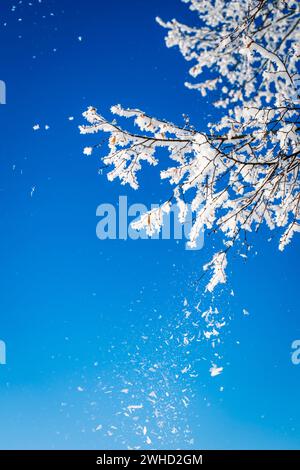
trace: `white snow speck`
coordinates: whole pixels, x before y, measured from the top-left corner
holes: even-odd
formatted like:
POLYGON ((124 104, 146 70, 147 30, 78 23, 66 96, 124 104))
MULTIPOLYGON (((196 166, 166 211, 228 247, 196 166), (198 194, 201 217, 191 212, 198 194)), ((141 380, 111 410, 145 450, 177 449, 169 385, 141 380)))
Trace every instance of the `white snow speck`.
POLYGON ((215 365, 213 365, 210 369, 210 373, 211 377, 214 377, 222 373, 223 369, 223 367, 218 367, 215 365))
POLYGON ((131 412, 138 409, 142 409, 143 407, 143 405, 130 405, 127 407, 130 412, 131 412))
POLYGON ((83 151, 83 154, 87 156, 90 156, 92 154, 93 148, 91 147, 85 147, 83 151))

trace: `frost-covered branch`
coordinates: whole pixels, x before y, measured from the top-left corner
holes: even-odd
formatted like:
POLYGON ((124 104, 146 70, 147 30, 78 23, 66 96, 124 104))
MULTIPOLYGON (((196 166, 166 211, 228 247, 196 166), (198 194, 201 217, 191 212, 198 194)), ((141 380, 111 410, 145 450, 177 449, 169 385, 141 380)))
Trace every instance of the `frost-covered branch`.
MULTIPOLYGON (((137 131, 133 132, 122 128, 117 120, 110 122, 101 116, 92 106, 83 114, 89 124, 80 128, 83 134, 99 132, 108 133, 109 153, 103 157, 110 181, 117 179, 138 190, 138 173, 145 163, 158 165, 161 147, 167 149, 170 160, 170 167, 160 172, 161 179, 169 179, 173 193, 157 211, 141 218, 137 228, 145 228, 150 234, 160 230, 163 220, 162 213, 168 211, 172 199, 178 202, 180 222, 185 223, 188 201, 194 213, 194 222, 190 232, 189 246, 195 247, 201 228, 223 233, 224 247, 204 268, 212 270, 212 276, 207 286, 209 290, 226 281, 227 250, 240 238, 241 232, 257 230, 264 223, 272 230, 277 227, 284 229, 279 243, 281 251, 291 240, 294 233, 300 231, 300 202, 299 183, 300 152, 299 137, 300 121, 299 76, 298 72, 300 51, 300 4, 294 0, 280 1, 184 0, 199 16, 199 27, 190 27, 175 20, 168 22, 158 21, 168 32, 166 43, 168 47, 177 46, 185 59, 192 62, 189 74, 199 82, 187 83, 188 88, 198 90, 204 96, 211 92, 219 98, 212 104, 220 110, 220 118, 201 131, 187 124, 183 127, 151 117, 137 109, 124 109, 119 105, 111 108, 116 117, 133 119, 137 131)), ((89 146, 84 152, 89 155, 93 149, 89 146)))

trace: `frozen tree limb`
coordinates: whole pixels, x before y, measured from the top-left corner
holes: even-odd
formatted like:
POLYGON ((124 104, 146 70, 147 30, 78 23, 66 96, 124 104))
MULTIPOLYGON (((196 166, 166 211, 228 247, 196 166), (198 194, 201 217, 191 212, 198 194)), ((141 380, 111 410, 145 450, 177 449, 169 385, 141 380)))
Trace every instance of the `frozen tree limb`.
MULTIPOLYGON (((123 109, 120 105, 112 107, 113 114, 134 120, 137 133, 124 129, 115 121, 109 122, 91 107, 83 114, 89 124, 80 128, 83 134, 99 132, 108 133, 109 153, 102 158, 110 181, 117 179, 135 189, 139 187, 137 175, 145 162, 151 165, 158 165, 160 148, 165 148, 169 151, 170 167, 160 173, 161 179, 168 179, 173 190, 160 209, 141 218, 137 228, 145 228, 149 234, 159 230, 163 221, 162 213, 169 210, 169 203, 174 198, 180 209, 180 221, 184 224, 185 204, 190 201, 194 215, 194 222, 190 234, 190 247, 194 246, 199 232, 203 228, 223 233, 224 249, 216 254, 204 269, 211 269, 212 276, 206 288, 211 291, 220 283, 226 282, 227 251, 241 237, 241 233, 255 231, 264 223, 272 230, 279 227, 284 230, 279 247, 281 251, 300 230, 300 194, 299 190, 300 148, 299 141, 300 119, 299 74, 300 42, 300 3, 295 0, 239 0, 184 0, 199 17, 199 27, 191 27, 174 20, 166 22, 157 19, 160 25, 168 30, 166 41, 167 47, 176 46, 187 61, 191 62, 190 75, 199 82, 185 84, 191 89, 197 90, 204 96, 213 91, 219 98, 212 104, 220 110, 220 118, 203 130, 196 130, 187 123, 183 127, 149 116, 137 109, 123 109)), ((87 146, 85 153, 90 155, 92 148, 87 146)))

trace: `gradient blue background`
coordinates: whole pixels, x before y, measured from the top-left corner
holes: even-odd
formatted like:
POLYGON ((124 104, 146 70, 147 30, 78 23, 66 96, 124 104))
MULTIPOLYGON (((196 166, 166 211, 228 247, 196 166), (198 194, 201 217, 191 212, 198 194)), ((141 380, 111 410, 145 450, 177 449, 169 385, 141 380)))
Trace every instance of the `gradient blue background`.
MULTIPOLYGON (((83 157, 82 148, 98 141, 96 137, 80 136, 77 127, 84 122, 80 114, 91 104, 107 116, 112 103, 141 108, 150 114, 182 123, 182 113, 189 114, 196 127, 203 128, 213 112, 211 105, 197 94, 184 88, 188 67, 176 49, 168 50, 163 43, 164 32, 155 22, 156 14, 165 19, 175 18, 193 23, 197 18, 178 0, 78 1, 62 0, 24 1, 11 11, 14 2, 5 0, 0 7, 1 79, 7 83, 7 105, 1 106, 0 177, 1 231, 0 236, 0 338, 7 344, 7 366, 0 366, 0 448, 121 448, 135 439, 130 427, 110 436, 92 431, 96 422, 107 422, 118 407, 119 394, 107 400, 97 388, 98 380, 116 387, 118 373, 128 366, 128 357, 149 323, 152 334, 160 341, 160 314, 164 325, 175 325, 182 312, 183 298, 195 303, 201 298, 208 306, 211 300, 203 297, 203 283, 195 290, 194 282, 212 253, 212 243, 207 239, 203 250, 195 252, 184 251, 184 244, 172 241, 101 241, 96 238, 96 207, 103 202, 117 203, 119 194, 128 195, 129 202, 159 202, 164 192, 157 179, 157 170, 147 169, 141 179, 140 193, 107 182, 105 176, 98 175, 99 157, 83 157), (41 130, 34 132, 32 126, 40 123, 41 130)), ((300 338, 299 259, 300 236, 281 254, 277 248, 278 234, 268 243, 269 234, 263 231, 256 236, 257 256, 251 255, 246 263, 240 256, 232 256, 229 269, 229 286, 218 294, 217 302, 224 315, 230 318, 222 346, 224 372, 216 378, 210 378, 208 363, 191 385, 194 396, 184 418, 189 424, 195 442, 189 446, 182 440, 182 448, 300 448, 300 367, 291 363, 291 342, 300 338), (228 295, 232 287, 236 297, 228 295), (244 307, 251 313, 243 316, 244 307)), ((209 353, 199 343, 191 352, 193 362, 209 353)), ((143 353, 147 359, 153 355, 152 344, 143 353)), ((163 447, 175 446, 171 437, 165 439, 163 447)))

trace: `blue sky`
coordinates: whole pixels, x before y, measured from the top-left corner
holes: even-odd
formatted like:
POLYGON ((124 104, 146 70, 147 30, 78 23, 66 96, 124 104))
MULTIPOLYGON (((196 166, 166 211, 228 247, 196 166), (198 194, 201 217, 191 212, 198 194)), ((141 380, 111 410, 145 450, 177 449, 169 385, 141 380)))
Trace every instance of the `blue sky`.
POLYGON ((135 446, 165 448, 300 448, 300 412, 299 401, 300 367, 291 363, 291 342, 300 338, 300 302, 298 292, 300 239, 296 237, 283 254, 277 250, 278 234, 268 243, 269 233, 263 231, 256 236, 254 249, 246 262, 234 253, 230 260, 228 285, 210 298, 203 293, 204 285, 195 283, 212 253, 213 241, 207 240, 202 251, 185 251, 183 241, 100 241, 96 236, 96 207, 103 202, 116 205, 119 195, 127 195, 129 203, 159 202, 166 190, 158 183, 157 170, 147 169, 141 179, 141 189, 138 193, 108 181, 97 172, 101 163, 96 155, 84 157, 81 150, 98 139, 79 135, 78 125, 84 123, 81 114, 90 104, 107 116, 111 105, 121 103, 126 107, 138 107, 150 114, 182 123, 182 113, 188 113, 194 125, 201 129, 214 112, 208 102, 195 93, 184 88, 188 67, 177 50, 168 50, 163 42, 164 33, 154 20, 156 16, 195 22, 195 17, 180 0, 111 2, 53 0, 13 2, 6 0, 0 9, 1 77, 7 84, 7 104, 0 107, 1 130, 0 151, 1 258, 0 337, 7 345, 7 365, 0 367, 0 448, 125 448, 135 446), (203 307, 217 306, 227 322, 217 354, 204 342, 196 342, 186 349, 177 346, 177 338, 194 333, 192 322, 197 313, 194 307, 200 300, 203 307), (191 364, 196 377, 184 376, 173 382, 170 371, 174 365, 191 364), (157 418, 145 397, 154 389, 159 391, 159 407, 166 414, 157 418), (218 361, 225 369, 218 377, 210 377, 209 368, 212 361, 218 361), (143 408, 124 416, 124 407, 143 404, 143 408), (184 320, 184 298, 192 312, 191 320, 184 320), (123 393, 126 381, 132 383, 133 392, 123 393), (145 443, 144 426, 153 443, 145 443), (188 394, 189 406, 185 407, 182 401, 188 394), (40 124, 40 130, 32 131, 35 124, 40 124), (148 372, 156 365, 158 372, 148 372))

